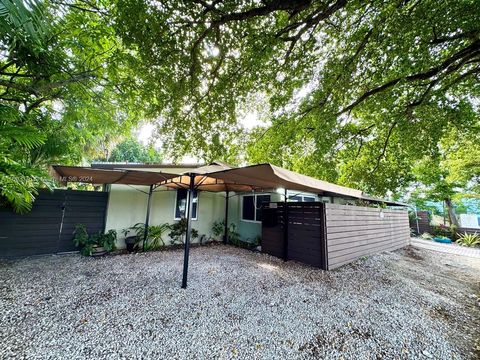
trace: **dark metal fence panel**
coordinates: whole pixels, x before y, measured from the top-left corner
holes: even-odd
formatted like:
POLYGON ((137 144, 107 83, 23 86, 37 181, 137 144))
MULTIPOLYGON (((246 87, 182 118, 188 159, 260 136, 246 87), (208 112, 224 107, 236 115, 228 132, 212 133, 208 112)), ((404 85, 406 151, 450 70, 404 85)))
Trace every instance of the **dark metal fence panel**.
POLYGON ((61 233, 59 239, 59 251, 72 251, 77 250, 73 244, 73 233, 76 224, 85 224, 89 233, 103 232, 104 228, 106 211, 108 196, 108 192, 78 191, 67 191, 65 195, 65 211, 61 233))
POLYGON ((427 233, 431 233, 431 229, 429 216, 429 212, 427 211, 418 211, 417 214, 417 219, 410 219, 410 226, 414 231, 419 233, 420 234, 427 232, 427 233), (418 229, 417 226, 417 222, 418 224, 418 229))
POLYGON ((326 234, 328 253, 328 270, 341 266, 361 257, 384 251, 397 249, 405 246, 409 243, 410 233, 408 214, 406 210, 397 210, 373 208, 333 204, 326 204, 326 234))
POLYGON ((34 255, 58 253, 76 250, 72 243, 74 224, 81 223, 86 224, 89 231, 103 231, 104 219, 107 203, 108 193, 98 192, 66 190, 56 190, 52 192, 40 190, 31 212, 24 214, 14 213, 11 209, 0 207, 0 257, 20 257, 34 255))
POLYGON ((457 230, 457 234, 461 234, 460 235, 465 233, 470 234, 479 234, 480 236, 480 229, 478 228, 467 228, 459 227, 457 230))

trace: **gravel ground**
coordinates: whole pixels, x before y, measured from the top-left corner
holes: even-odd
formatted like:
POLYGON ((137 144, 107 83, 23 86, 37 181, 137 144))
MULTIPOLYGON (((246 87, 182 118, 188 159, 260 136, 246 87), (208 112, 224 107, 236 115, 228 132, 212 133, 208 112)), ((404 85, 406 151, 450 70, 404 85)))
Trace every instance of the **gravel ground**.
POLYGON ((180 290, 182 250, 111 256, 99 259, 85 258, 78 255, 50 256, 0 262, 0 358, 51 359, 131 359, 140 358, 205 359, 209 358, 230 359, 301 359, 314 358, 337 359, 458 359, 479 358, 478 343, 480 325, 479 288, 480 264, 478 260, 409 248, 404 250, 376 255, 331 272, 326 272, 292 262, 286 263, 270 256, 219 245, 192 249, 188 290, 180 290))

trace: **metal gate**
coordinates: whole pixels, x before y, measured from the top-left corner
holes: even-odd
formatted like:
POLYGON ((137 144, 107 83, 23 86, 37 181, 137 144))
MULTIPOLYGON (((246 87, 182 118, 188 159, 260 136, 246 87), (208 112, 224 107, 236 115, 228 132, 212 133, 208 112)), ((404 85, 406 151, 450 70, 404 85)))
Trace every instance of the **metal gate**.
POLYGON ((108 192, 103 192, 68 190, 56 190, 52 192, 41 190, 33 206, 32 211, 26 214, 18 214, 9 209, 0 207, 0 257, 20 257, 32 255, 60 253, 77 250, 72 241, 75 224, 85 224, 89 232, 104 231, 108 192))
POLYGON ((281 257, 287 260, 294 260, 324 269, 328 268, 327 267, 325 231, 325 204, 318 202, 288 202, 286 208, 284 203, 272 203, 263 209, 262 218, 262 251, 277 257, 281 257))

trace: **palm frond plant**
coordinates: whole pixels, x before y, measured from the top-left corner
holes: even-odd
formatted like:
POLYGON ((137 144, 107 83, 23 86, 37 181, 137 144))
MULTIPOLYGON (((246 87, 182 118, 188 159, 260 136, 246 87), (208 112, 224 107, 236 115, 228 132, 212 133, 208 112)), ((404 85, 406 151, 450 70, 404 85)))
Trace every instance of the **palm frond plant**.
POLYGON ((135 232, 136 240, 134 247, 137 250, 143 250, 148 251, 157 249, 165 246, 165 242, 163 238, 166 231, 170 230, 170 225, 166 223, 158 225, 150 225, 148 228, 148 233, 145 245, 143 244, 145 233, 145 223, 137 223, 129 228, 123 230, 123 233, 126 237, 131 231, 135 232))
POLYGON ((456 242, 458 244, 464 246, 470 247, 479 246, 480 244, 480 235, 475 232, 476 233, 471 234, 465 232, 464 234, 457 234, 458 238, 456 242))
POLYGON ((39 187, 53 188, 53 182, 49 177, 47 171, 29 163, 25 156, 15 156, 21 153, 26 153, 43 144, 45 140, 45 136, 33 127, 28 125, 22 125, 20 122, 20 116, 16 110, 12 107, 0 104, 0 202, 3 205, 10 205, 16 212, 23 213, 28 212, 31 208, 39 187))

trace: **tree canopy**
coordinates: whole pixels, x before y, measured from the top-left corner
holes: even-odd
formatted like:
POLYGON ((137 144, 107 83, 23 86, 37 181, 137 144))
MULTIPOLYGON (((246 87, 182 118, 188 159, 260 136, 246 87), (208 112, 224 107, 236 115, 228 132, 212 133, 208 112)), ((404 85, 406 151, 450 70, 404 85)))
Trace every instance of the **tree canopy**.
POLYGON ((37 134, 34 142, 27 145, 11 134, 1 153, 29 168, 34 162, 37 170, 54 161, 77 163, 103 155, 140 120, 155 121, 167 157, 177 160, 188 154, 207 161, 217 158, 234 164, 266 161, 330 181, 360 188, 375 195, 398 194, 420 179, 415 170, 429 159, 440 166, 447 182, 458 184, 478 194, 479 165, 480 25, 480 2, 473 0, 262 0, 167 0, 162 2, 142 0, 52 0, 48 2, 4 0, 0 9, 0 43, 3 52, 0 61, 0 102, 8 116, 1 126, 26 127, 37 134), (261 114, 266 123, 251 130, 241 125, 242 117, 252 112, 261 114), (14 156, 4 150, 15 144, 14 156))
POLYGON ((137 139, 129 138, 116 145, 116 146, 112 151, 110 155, 106 160, 113 162, 122 162, 145 163, 162 163, 162 157, 161 153, 152 146, 148 146, 142 145, 137 139))
POLYGON ((58 162, 69 164, 78 163, 98 155, 117 136, 125 133, 136 121, 139 108, 131 105, 136 91, 130 87, 129 70, 123 65, 125 53, 111 28, 101 14, 79 10, 69 4, 52 2, 5 0, 0 5, 0 161, 0 201, 9 203, 18 211, 28 211, 36 193, 36 188, 49 184, 48 165, 58 162))
POLYGON ((189 153, 202 157, 213 147, 224 146, 243 149, 242 132, 239 122, 239 107, 249 107, 248 100, 252 93, 267 99, 266 107, 271 116, 271 127, 258 129, 249 135, 247 159, 253 162, 268 161, 329 180, 358 187, 380 196, 390 190, 396 192, 414 179, 412 171, 415 162, 426 156, 434 156, 443 137, 451 131, 470 131, 479 126, 478 107, 480 60, 480 3, 474 0, 446 1, 427 0, 423 1, 390 0, 350 1, 343 0, 307 1, 167 1, 160 3, 138 0, 118 0, 115 8, 114 25, 126 46, 135 50, 135 60, 150 100, 149 112, 163 117, 161 129, 166 136, 166 144, 173 154, 189 153))

